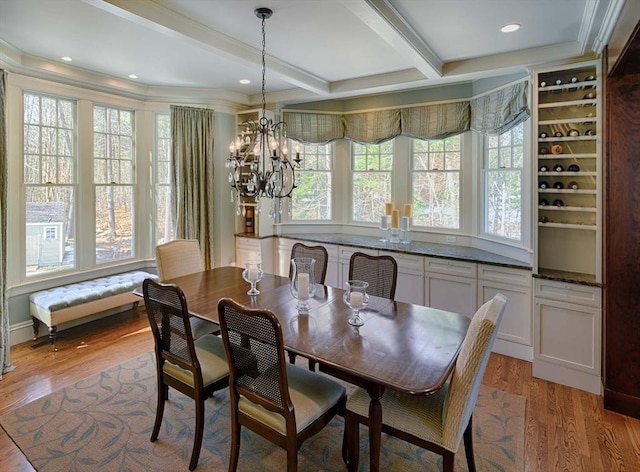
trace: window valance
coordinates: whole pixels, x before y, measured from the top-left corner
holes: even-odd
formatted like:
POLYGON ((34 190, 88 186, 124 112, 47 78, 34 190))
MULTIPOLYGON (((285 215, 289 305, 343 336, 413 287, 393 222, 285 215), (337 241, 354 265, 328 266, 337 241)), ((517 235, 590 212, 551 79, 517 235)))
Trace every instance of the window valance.
POLYGON ((308 143, 326 143, 336 139, 344 138, 363 143, 380 143, 401 135, 422 139, 442 139, 462 133, 470 129, 485 134, 501 134, 529 117, 528 104, 528 79, 469 100, 353 113, 330 113, 283 110, 283 118, 287 125, 287 136, 292 139, 308 143))
POLYGON ((513 85, 501 88, 497 90, 475 98, 471 99, 471 129, 481 133, 494 135, 503 133, 520 123, 524 121, 529 117, 528 102, 528 81, 524 80, 513 85))

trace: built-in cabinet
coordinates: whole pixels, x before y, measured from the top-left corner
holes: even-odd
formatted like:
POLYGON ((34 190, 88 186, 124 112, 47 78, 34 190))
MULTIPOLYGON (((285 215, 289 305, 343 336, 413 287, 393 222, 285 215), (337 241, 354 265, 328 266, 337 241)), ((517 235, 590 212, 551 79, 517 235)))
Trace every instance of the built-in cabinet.
MULTIPOLYGON (((274 238, 270 237, 256 237, 236 236, 235 243, 236 259, 234 264, 238 267, 244 267, 247 262, 262 262, 263 270, 268 273, 274 273, 276 266, 276 262, 274 246, 274 238)), ((288 270, 285 276, 288 276, 288 270)))
MULTIPOLYGON (((398 278, 395 300, 461 313, 471 317, 479 307, 499 292, 505 294, 509 299, 494 347, 495 352, 530 361, 533 357, 532 324, 533 326, 532 303, 531 272, 527 270, 442 258, 357 247, 328 244, 321 244, 326 247, 329 254, 329 264, 325 284, 341 288, 348 278, 349 260, 353 252, 362 252, 372 255, 390 255, 395 258, 398 264, 398 278)), ((296 240, 285 238, 277 238, 278 275, 288 276, 291 248, 296 240)), ((317 244, 303 241, 307 245, 317 244)))
POLYGON ((535 300, 534 321, 535 331, 533 375, 542 378, 598 394, 602 393, 601 364, 602 321, 601 316, 601 288, 536 278, 534 282, 535 300))
POLYGON ((602 390, 601 361, 602 332, 601 328, 602 236, 602 176, 603 172, 601 106, 601 69, 598 60, 537 70, 534 74, 534 129, 538 136, 534 147, 535 183, 535 217, 537 221, 534 243, 534 349, 533 372, 535 376, 599 394, 602 390))
POLYGON ((542 274, 547 270, 571 272, 589 275, 594 282, 601 282, 601 179, 602 175, 600 105, 600 69, 598 61, 540 70, 534 74, 534 80, 537 85, 534 103, 534 128, 537 135, 537 141, 534 151, 535 156, 537 225, 535 258, 537 271, 542 274))

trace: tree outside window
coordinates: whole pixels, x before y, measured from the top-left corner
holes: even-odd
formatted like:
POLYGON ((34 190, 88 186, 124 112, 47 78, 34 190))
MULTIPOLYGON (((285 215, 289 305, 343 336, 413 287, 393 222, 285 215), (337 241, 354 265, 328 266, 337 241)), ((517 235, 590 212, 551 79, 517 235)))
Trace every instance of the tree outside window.
POLYGON ((389 141, 379 144, 366 144, 352 143, 352 172, 353 176, 352 193, 352 220, 356 222, 379 223, 384 210, 384 204, 391 201, 391 190, 393 159, 393 141, 389 141))
POLYGON ((68 269, 75 267, 75 220, 76 204, 75 200, 77 179, 76 175, 77 155, 75 139, 76 131, 76 101, 32 93, 24 93, 23 98, 23 183, 25 197, 26 275, 31 276, 68 269), (59 231, 60 237, 52 238, 50 232, 43 228, 53 228, 59 231))
POLYGON ((483 174, 485 202, 484 225, 484 230, 486 234, 520 241, 522 237, 522 177, 524 162, 524 124, 521 123, 510 130, 500 135, 486 137, 486 143, 483 174))
POLYGON ((290 140, 288 147, 294 154, 298 148, 301 161, 301 167, 295 171, 297 187, 292 194, 291 203, 291 220, 331 220, 332 216, 332 146, 328 144, 305 144, 290 140))
POLYGON ((155 126, 156 137, 153 169, 156 194, 156 244, 162 244, 175 238, 175 229, 172 221, 171 208, 171 191, 170 178, 171 154, 172 150, 170 114, 157 114, 155 126))
POLYGON ((458 135, 453 137, 440 140, 412 140, 412 183, 413 225, 437 228, 460 229, 460 193, 461 171, 461 139, 458 135))
POLYGON ((93 155, 96 208, 96 264, 121 260, 133 257, 133 219, 134 215, 133 188, 134 153, 133 144, 133 125, 134 115, 133 111, 110 108, 103 106, 93 106, 93 126, 94 150, 93 155))

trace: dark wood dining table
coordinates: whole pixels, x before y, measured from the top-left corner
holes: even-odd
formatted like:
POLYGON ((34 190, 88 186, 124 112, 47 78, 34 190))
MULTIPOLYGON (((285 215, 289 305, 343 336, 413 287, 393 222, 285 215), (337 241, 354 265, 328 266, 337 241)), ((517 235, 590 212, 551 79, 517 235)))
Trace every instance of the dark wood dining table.
POLYGON ((288 351, 316 362, 322 371, 366 389, 371 399, 369 410, 370 468, 372 472, 378 471, 381 440, 382 412, 380 401, 386 388, 416 395, 429 395, 444 385, 452 370, 470 321, 467 316, 421 306, 371 296, 368 306, 359 312, 366 323, 357 329, 348 324, 350 309, 343 301, 344 290, 318 285, 310 302, 311 309, 308 315, 300 315, 296 309, 297 301, 292 295, 288 278, 266 273, 257 286, 261 293, 256 296, 246 295, 250 285, 242 279, 242 269, 226 266, 165 281, 177 285, 184 291, 190 314, 218 323, 217 305, 220 298, 228 297, 246 306, 272 310, 282 325, 285 346, 288 351))

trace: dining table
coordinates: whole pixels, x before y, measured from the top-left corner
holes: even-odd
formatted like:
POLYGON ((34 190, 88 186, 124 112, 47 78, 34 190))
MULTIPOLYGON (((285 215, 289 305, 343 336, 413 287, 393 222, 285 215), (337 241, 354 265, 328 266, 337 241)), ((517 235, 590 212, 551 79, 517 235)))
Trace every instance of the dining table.
MULTIPOLYGON (((223 266, 164 281, 179 286, 185 294, 190 314, 218 324, 218 301, 225 296, 245 306, 270 310, 276 315, 282 328, 285 350, 317 363, 320 371, 367 390, 370 397, 369 418, 370 471, 378 472, 382 432, 382 409, 380 401, 387 388, 413 395, 429 395, 439 390, 446 382, 452 371, 470 322, 469 318, 463 315, 418 305, 371 296, 368 304, 359 311, 365 325, 354 327, 347 322, 352 310, 343 300, 345 290, 316 284, 314 296, 309 300, 310 309, 308 314, 300 314, 287 277, 265 273, 257 285, 260 295, 248 295, 249 284, 242 277, 243 268, 223 266)), ((141 288, 134 293, 142 296, 141 288)))

